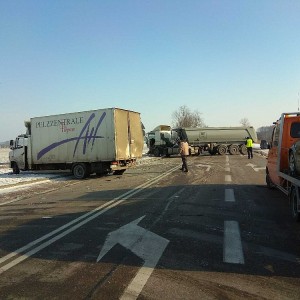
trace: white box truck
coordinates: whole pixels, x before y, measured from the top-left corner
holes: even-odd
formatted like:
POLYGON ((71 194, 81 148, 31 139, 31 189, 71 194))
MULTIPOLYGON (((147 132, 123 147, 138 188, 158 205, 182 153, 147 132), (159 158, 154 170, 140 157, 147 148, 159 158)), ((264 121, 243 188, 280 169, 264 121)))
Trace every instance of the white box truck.
POLYGON ((87 178, 90 174, 95 173, 99 175, 114 172, 114 174, 122 174, 129 167, 134 165, 137 159, 142 156, 142 152, 144 140, 141 120, 139 113, 127 110, 116 108, 109 108, 89 111, 71 113, 31 118, 29 122, 24 122, 27 129, 26 134, 19 135, 16 139, 10 141, 11 152, 9 153, 10 165, 14 173, 18 173, 22 170, 71 170, 75 178, 80 179, 87 178))

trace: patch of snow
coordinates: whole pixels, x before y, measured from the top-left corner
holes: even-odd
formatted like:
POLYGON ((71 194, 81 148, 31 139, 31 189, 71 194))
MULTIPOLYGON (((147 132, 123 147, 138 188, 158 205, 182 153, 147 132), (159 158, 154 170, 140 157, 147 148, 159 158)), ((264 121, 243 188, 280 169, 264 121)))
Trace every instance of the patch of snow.
POLYGON ((8 148, 0 148, 0 164, 8 164, 9 162, 9 153, 10 149, 8 148))

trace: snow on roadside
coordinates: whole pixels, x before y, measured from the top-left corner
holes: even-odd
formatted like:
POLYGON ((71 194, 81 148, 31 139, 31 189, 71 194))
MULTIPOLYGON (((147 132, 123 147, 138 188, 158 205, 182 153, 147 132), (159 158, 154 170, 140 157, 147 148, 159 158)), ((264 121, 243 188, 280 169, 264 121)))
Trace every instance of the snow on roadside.
POLYGON ((49 172, 45 172, 41 171, 37 172, 32 171, 20 172, 20 174, 13 174, 11 168, 9 168, 9 154, 10 148, 0 148, 0 194, 6 192, 10 190, 16 190, 16 186, 25 185, 25 184, 41 182, 54 179, 71 173, 65 171, 63 172, 59 171, 49 172))

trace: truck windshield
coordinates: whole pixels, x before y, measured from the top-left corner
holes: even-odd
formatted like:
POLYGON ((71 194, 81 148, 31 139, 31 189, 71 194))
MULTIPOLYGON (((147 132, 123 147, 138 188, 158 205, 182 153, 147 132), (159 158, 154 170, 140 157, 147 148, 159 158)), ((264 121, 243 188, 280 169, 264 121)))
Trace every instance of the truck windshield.
POLYGON ((291 124, 290 134, 292 138, 300 138, 300 122, 296 122, 291 124))

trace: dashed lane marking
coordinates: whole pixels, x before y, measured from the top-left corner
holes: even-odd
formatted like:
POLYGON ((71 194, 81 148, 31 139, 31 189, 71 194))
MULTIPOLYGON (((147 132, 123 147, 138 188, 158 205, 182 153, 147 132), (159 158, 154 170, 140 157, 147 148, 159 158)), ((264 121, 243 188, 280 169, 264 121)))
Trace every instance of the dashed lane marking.
POLYGON ((225 175, 225 182, 227 183, 232 181, 231 175, 225 175))
POLYGON ((226 263, 240 264, 244 264, 244 256, 242 246, 240 233, 239 226, 238 222, 234 221, 225 221, 224 224, 224 236, 223 257, 223 261, 226 263))
POLYGON ((225 189, 225 202, 235 202, 234 190, 232 189, 225 189))

